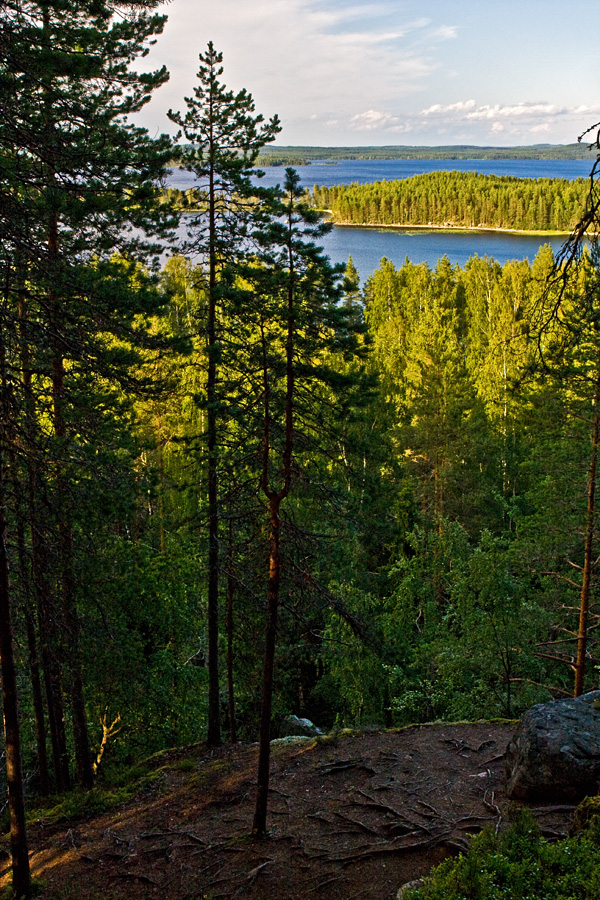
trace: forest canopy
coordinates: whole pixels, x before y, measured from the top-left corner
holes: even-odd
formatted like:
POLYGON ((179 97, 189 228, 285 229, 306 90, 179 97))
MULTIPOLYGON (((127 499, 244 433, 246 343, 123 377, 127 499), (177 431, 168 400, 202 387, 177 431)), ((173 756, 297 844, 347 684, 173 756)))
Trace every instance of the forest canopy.
POLYGON ((570 232, 581 218, 589 185, 583 178, 574 180, 542 178, 529 179, 506 176, 483 175, 475 172, 437 171, 399 180, 328 187, 314 185, 311 198, 318 208, 330 211, 334 222, 342 224, 452 227, 508 229, 512 230, 570 232))

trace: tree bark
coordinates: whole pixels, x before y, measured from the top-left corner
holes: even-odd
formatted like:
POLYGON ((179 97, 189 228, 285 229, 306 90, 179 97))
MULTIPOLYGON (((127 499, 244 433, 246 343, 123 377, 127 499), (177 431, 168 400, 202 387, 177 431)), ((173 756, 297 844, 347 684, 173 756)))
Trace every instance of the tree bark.
POLYGON ((274 665, 281 570, 280 549, 280 500, 278 494, 270 498, 270 534, 269 541, 270 547, 266 634, 264 660, 262 697, 259 742, 260 746, 257 779, 257 798, 252 832, 253 836, 261 838, 266 836, 270 757, 270 736, 274 665))
MULTIPOLYGON (((80 623, 74 589, 73 566, 73 542, 70 523, 64 500, 67 490, 62 471, 62 461, 58 457, 56 479, 61 572, 64 619, 67 634, 68 654, 68 663, 70 675, 70 694, 73 719, 73 730, 77 776, 79 784, 85 789, 90 789, 93 785, 94 779, 85 706, 80 641, 80 623)), ((54 431, 62 446, 66 437, 66 429, 63 410, 64 384, 64 366, 61 354, 55 354, 52 369, 52 391, 54 410, 54 431)), ((62 450, 61 445, 58 452, 60 457, 62 450)))
MULTIPOLYGON (((26 622, 29 657, 39 773, 39 788, 41 796, 47 796, 50 792, 50 784, 46 743, 46 729, 34 617, 31 605, 35 596, 35 589, 30 576, 31 569, 27 560, 25 530, 26 515, 23 508, 21 485, 16 485, 17 503, 17 538, 20 575, 23 588, 23 603, 26 622)), ((32 419, 31 375, 26 332, 26 312, 23 293, 19 292, 18 304, 19 333, 23 387, 25 396, 25 420, 24 424, 25 440, 25 456, 31 454, 34 446, 31 439, 33 435, 32 419)), ((28 483, 30 476, 30 460, 27 466, 28 483)))
POLYGON ((285 368, 284 446, 282 452, 282 486, 277 492, 269 485, 269 470, 271 419, 271 398, 265 335, 262 327, 263 383, 264 406, 262 469, 261 487, 269 502, 270 533, 269 538, 269 575, 267 597, 267 616, 259 744, 259 759, 257 783, 257 798, 252 833, 253 837, 264 838, 267 834, 266 822, 267 817, 270 753, 270 735, 277 619, 281 577, 280 537, 281 527, 280 511, 282 502, 290 492, 292 477, 295 383, 294 360, 294 342, 295 332, 294 309, 296 290, 295 256, 293 242, 294 191, 290 185, 289 205, 287 210, 288 230, 287 255, 288 253, 285 368))
MULTIPOLYGON (((50 314, 50 322, 54 335, 54 342, 51 373, 54 433, 58 441, 55 484, 56 488, 57 521, 59 537, 63 609, 69 653, 70 691, 77 776, 80 785, 86 790, 93 786, 93 773, 83 689, 82 667, 80 649, 80 625, 74 590, 72 565, 73 559, 73 543, 71 525, 66 507, 67 485, 64 478, 62 457, 66 440, 66 426, 64 408, 64 362, 59 343, 60 325, 60 316, 57 302, 53 292, 49 290, 48 303, 50 314)), ((59 260, 59 240, 58 219, 56 213, 52 212, 49 219, 48 234, 48 254, 51 267, 59 260)), ((55 179, 54 172, 49 170, 49 179, 55 179)))
POLYGON ((8 567, 8 559, 6 547, 6 527, 4 511, 2 460, 0 458, 0 653, 7 780, 9 800, 13 889, 17 898, 25 898, 30 896, 30 874, 25 815, 24 792, 22 769, 16 674, 13 651, 13 640, 10 607, 8 567))
POLYGON ((40 638, 40 651, 49 722, 52 754, 56 788, 60 792, 68 789, 70 785, 69 763, 66 740, 63 695, 61 677, 61 668, 58 657, 58 641, 56 624, 52 609, 52 601, 49 585, 50 581, 48 569, 48 551, 43 538, 39 532, 39 525, 36 512, 36 491, 31 482, 36 476, 30 470, 30 495, 29 500, 33 571, 37 607, 38 629, 40 638))
POLYGON ((216 311, 216 268, 217 264, 216 243, 216 202, 214 176, 213 100, 211 91, 209 103, 210 130, 209 141, 209 278, 207 327, 208 361, 207 384, 208 502, 208 665, 209 685, 208 731, 207 738, 210 747, 221 744, 218 644, 218 633, 219 613, 218 606, 219 554, 218 475, 217 442, 217 407, 216 384, 217 380, 216 311))
POLYGON ((36 438, 36 426, 35 405, 32 388, 32 376, 26 331, 27 312, 21 296, 19 303, 21 362, 25 416, 24 431, 28 451, 27 468, 27 484, 29 527, 31 538, 32 580, 33 592, 36 602, 42 666, 47 703, 56 790, 60 792, 69 788, 70 781, 59 665, 56 658, 57 642, 51 639, 56 630, 51 621, 50 581, 48 567, 48 550, 45 544, 44 529, 40 527, 38 514, 40 477, 39 466, 35 456, 36 438))
POLYGON ((9 426, 6 374, 6 363, 3 336, 0 334, 0 358, 2 385, 0 448, 0 663, 7 780, 10 821, 13 890, 17 898, 29 898, 31 885, 25 815, 24 790, 22 768, 17 682, 13 648, 13 639, 10 604, 9 567, 6 539, 6 525, 4 479, 6 430, 9 426))
POLYGON ((599 434, 600 374, 600 359, 594 401, 594 408, 592 422, 591 447, 588 483, 588 494, 583 574, 580 598, 580 609, 575 670, 574 696, 578 697, 583 693, 584 687, 589 605, 594 562, 593 557, 593 552, 595 529, 595 498, 598 440, 599 434))
POLYGON ((23 605, 26 624, 28 651, 35 725, 37 753, 39 773, 39 791, 42 796, 48 796, 50 792, 50 786, 46 745, 46 730, 44 710, 34 619, 29 605, 31 594, 26 558, 24 529, 20 510, 18 514, 17 531, 19 566, 24 595, 23 605))
MULTIPOLYGON (((234 745, 237 741, 234 670, 234 649, 233 645, 234 631, 234 609, 235 581, 231 570, 227 582, 227 674, 230 742, 234 745)), ((233 525, 232 510, 230 505, 229 516, 229 540, 228 553, 230 570, 233 564, 233 525)))

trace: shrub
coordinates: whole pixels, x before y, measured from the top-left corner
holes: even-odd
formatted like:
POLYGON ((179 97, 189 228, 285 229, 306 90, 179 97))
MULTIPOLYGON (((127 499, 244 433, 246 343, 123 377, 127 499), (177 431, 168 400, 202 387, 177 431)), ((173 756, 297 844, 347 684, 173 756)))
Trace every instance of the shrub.
POLYGON ((434 870, 423 886, 406 892, 406 900, 507 900, 512 897, 521 900, 596 900, 600 895, 600 820, 596 817, 580 835, 551 843, 543 838, 529 810, 519 809, 513 813, 511 827, 498 835, 489 827, 472 840, 467 852, 454 859, 448 859, 434 870))

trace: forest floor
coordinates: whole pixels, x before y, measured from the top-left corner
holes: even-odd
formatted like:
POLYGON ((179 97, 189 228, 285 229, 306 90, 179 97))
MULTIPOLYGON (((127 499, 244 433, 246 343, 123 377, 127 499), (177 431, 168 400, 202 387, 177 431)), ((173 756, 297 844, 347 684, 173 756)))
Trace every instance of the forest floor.
MULTIPOLYGON (((40 819, 30 827, 30 849, 33 875, 44 884, 43 900, 235 900, 356 900, 393 900, 401 886, 426 874, 433 865, 465 848, 469 833, 476 833, 487 823, 503 828, 508 814, 502 755, 515 727, 504 723, 414 725, 398 731, 347 731, 322 739, 286 739, 273 743, 268 841, 251 840, 257 745, 223 746, 211 752, 203 745, 162 753, 148 760, 138 794, 122 806, 88 818, 52 823, 40 819)), ((573 808, 549 802, 531 809, 545 835, 558 838, 567 832, 573 808)), ((9 882, 8 859, 0 866, 0 888, 9 882)))

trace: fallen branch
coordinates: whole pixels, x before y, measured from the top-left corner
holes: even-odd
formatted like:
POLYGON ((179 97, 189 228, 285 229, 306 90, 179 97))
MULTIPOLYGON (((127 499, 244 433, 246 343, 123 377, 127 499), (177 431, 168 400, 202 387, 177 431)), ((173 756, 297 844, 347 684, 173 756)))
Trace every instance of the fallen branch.
POLYGON ((196 843, 206 845, 206 841, 190 831, 172 830, 171 829, 161 832, 144 832, 139 835, 139 840, 147 840, 165 838, 172 835, 179 836, 184 836, 196 843))
POLYGON ((263 869, 267 866, 276 861, 272 858, 270 858, 265 861, 250 871, 247 875, 246 879, 252 887, 255 882, 258 876, 263 869))
POLYGON ((503 820, 502 812, 501 811, 495 802, 495 794, 493 790, 491 793, 491 803, 487 799, 487 790, 484 794, 483 801, 484 806, 490 810, 496 813, 498 817, 497 821, 495 825, 495 834, 497 835, 501 824, 503 820))
POLYGON ((332 774, 341 771, 345 771, 353 768, 362 769, 371 775, 379 774, 375 770, 357 758, 353 760, 337 760, 330 763, 323 763, 318 769, 319 774, 332 774))
POLYGON ((314 887, 309 890, 308 893, 314 893, 319 892, 323 888, 328 885, 338 880, 343 876, 337 875, 328 878, 314 887))

